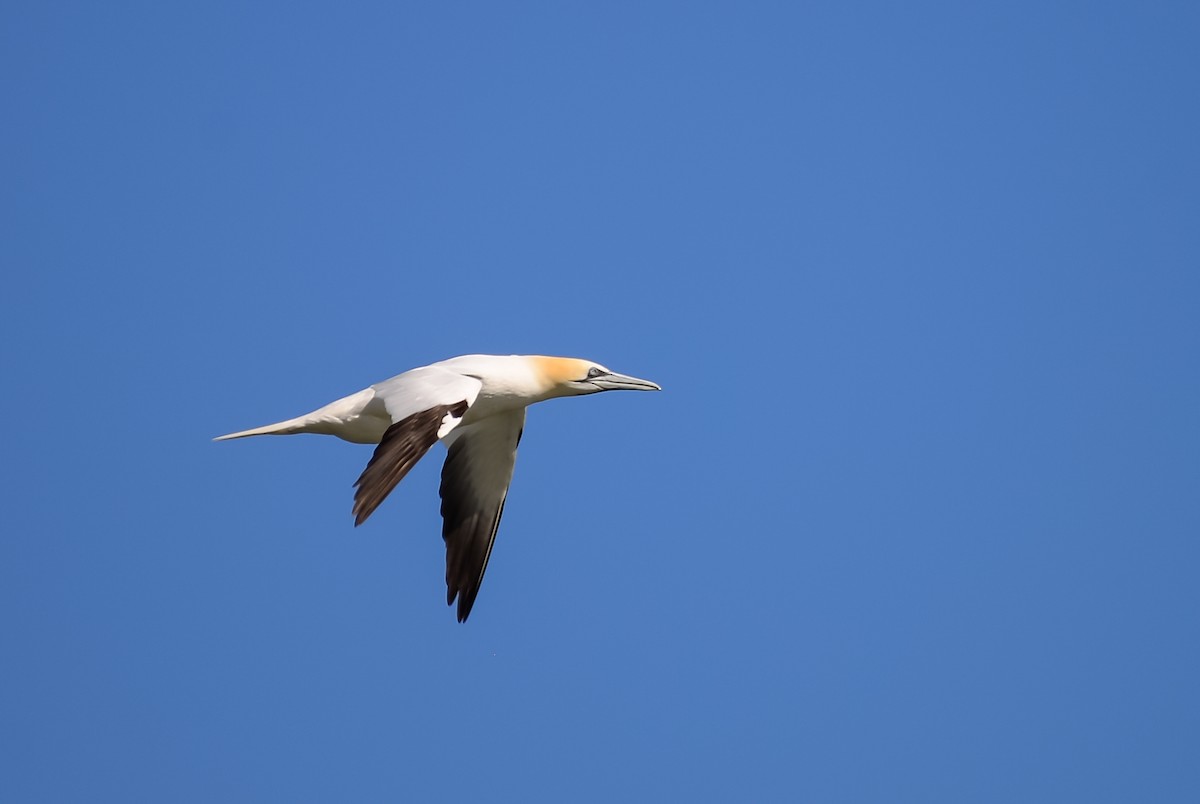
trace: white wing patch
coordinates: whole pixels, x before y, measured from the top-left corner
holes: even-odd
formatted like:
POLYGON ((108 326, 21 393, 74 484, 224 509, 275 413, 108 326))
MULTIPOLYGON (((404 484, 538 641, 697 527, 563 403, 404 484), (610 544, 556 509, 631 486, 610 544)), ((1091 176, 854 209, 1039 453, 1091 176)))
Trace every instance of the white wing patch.
POLYGON ((445 413, 437 433, 437 439, 442 439, 462 421, 462 417, 466 413, 456 416, 452 411, 445 413))

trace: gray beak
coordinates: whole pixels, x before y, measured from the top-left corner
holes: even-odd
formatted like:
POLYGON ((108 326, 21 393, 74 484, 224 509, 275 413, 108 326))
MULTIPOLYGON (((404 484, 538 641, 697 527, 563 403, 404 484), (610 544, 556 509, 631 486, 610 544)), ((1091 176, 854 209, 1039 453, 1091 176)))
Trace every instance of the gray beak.
POLYGON ((623 390, 656 391, 661 390, 660 386, 651 381, 614 373, 611 373, 586 381, 602 390, 623 390))

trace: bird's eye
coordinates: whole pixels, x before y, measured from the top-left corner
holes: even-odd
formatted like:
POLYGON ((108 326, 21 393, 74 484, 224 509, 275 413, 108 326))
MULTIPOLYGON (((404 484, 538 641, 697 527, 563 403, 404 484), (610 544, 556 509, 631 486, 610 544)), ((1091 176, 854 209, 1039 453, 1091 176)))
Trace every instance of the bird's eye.
POLYGON ((592 366, 587 373, 587 379, 593 379, 604 375, 606 373, 598 368, 592 366))

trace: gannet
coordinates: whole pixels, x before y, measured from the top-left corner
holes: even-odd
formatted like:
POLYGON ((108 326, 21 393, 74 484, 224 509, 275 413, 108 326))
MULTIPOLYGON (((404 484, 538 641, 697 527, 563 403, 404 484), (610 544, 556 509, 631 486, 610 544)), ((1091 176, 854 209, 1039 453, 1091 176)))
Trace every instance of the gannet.
POLYGON ((570 357, 471 355, 457 357, 407 371, 296 418, 217 437, 218 441, 261 435, 309 433, 334 435, 349 442, 379 444, 356 483, 352 512, 357 526, 362 524, 437 440, 449 449, 441 474, 440 494, 446 557, 447 605, 458 599, 457 621, 465 622, 476 599, 491 553, 511 479, 528 405, 553 398, 585 395, 612 390, 662 390, 651 381, 614 373, 599 363, 570 357))

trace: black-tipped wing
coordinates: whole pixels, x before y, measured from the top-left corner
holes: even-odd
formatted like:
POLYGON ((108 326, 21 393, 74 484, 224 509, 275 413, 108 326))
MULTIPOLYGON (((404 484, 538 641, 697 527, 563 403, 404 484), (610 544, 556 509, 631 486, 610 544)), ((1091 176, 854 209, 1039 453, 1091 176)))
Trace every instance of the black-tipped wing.
POLYGON ((354 485, 356 489, 353 510, 356 526, 364 522, 418 461, 439 438, 439 433, 444 434, 457 424, 469 407, 468 401, 464 400, 448 405, 439 405, 412 414, 390 426, 385 432, 369 463, 354 485))
POLYGON ((447 550, 447 603, 452 604, 458 598, 457 615, 459 622, 465 622, 470 613, 483 579, 501 517, 516 458, 516 452, 525 420, 525 409, 493 415, 475 423, 456 429, 447 439, 449 452, 443 468, 440 495, 442 499, 443 535, 447 550))

